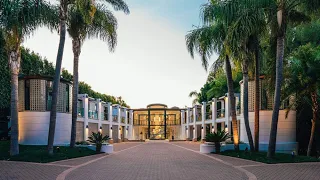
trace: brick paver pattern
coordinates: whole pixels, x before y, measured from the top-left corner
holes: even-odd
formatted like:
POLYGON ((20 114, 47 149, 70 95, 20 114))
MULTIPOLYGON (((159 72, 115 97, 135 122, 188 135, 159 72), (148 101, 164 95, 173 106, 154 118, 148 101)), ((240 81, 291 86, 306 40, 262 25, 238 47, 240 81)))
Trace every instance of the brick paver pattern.
POLYGON ((66 179, 71 180, 105 179, 108 180, 178 180, 190 180, 227 179, 248 179, 244 173, 236 169, 194 152, 186 150, 176 146, 174 146, 169 143, 156 143, 150 142, 123 152, 118 153, 85 166, 78 168, 67 175, 66 179))
POLYGON ((233 179, 249 179, 241 168, 253 173, 259 179, 266 180, 273 179, 277 180, 290 179, 297 179, 320 180, 320 163, 281 164, 272 165, 213 154, 209 154, 212 158, 199 154, 200 144, 189 142, 167 142, 155 141, 157 142, 139 143, 128 142, 126 143, 114 144, 114 149, 115 153, 110 155, 106 154, 102 154, 44 164, 21 162, 0 161, 0 180, 22 179, 53 180, 66 172, 66 179, 88 180, 93 179, 97 180, 101 179, 112 180, 172 180, 182 180, 233 179), (226 164, 217 161, 217 159, 226 162, 226 164))

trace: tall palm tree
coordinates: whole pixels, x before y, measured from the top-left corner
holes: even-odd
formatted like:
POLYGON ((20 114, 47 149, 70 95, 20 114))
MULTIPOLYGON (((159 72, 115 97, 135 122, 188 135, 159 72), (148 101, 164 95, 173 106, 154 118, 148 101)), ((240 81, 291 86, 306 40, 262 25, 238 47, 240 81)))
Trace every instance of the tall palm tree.
POLYGON ((230 112, 232 119, 233 138, 234 140, 235 150, 239 151, 239 139, 238 130, 235 107, 235 100, 233 84, 232 73, 230 59, 231 54, 229 45, 227 40, 228 28, 230 22, 223 21, 223 19, 219 19, 219 15, 221 18, 221 14, 214 14, 217 12, 212 10, 216 9, 220 5, 218 2, 213 1, 204 5, 202 14, 205 24, 203 27, 193 30, 186 35, 186 42, 187 48, 191 56, 194 57, 194 52, 198 52, 201 57, 203 67, 207 70, 208 66, 208 62, 213 52, 220 54, 218 59, 215 63, 220 64, 224 61, 227 79, 228 89, 228 94, 230 102, 231 107, 230 112))
MULTIPOLYGON (((115 48, 117 41, 117 35, 116 31, 117 27, 117 21, 111 11, 103 4, 94 4, 95 12, 90 23, 87 22, 81 13, 86 7, 80 7, 76 5, 71 6, 68 13, 69 15, 67 20, 68 24, 68 32, 72 40, 72 46, 74 57, 73 78, 73 82, 72 115, 72 125, 70 146, 73 147, 75 146, 76 136, 77 107, 78 99, 78 90, 79 88, 78 75, 79 57, 81 52, 81 48, 86 38, 98 38, 103 41, 107 42, 110 51, 113 52, 115 48)), ((116 10, 120 10, 127 14, 130 12, 128 6, 124 1, 120 0, 116 0, 112 1, 108 1, 114 8, 116 10)), ((120 96, 119 101, 123 102, 120 96)), ((87 10, 90 11, 90 9, 87 10)))
POLYGON ((243 8, 248 9, 263 10, 267 18, 267 22, 269 23, 269 28, 271 32, 271 36, 273 36, 277 39, 276 58, 276 69, 274 100, 272 119, 270 134, 269 144, 267 156, 270 158, 274 157, 275 154, 278 120, 280 105, 280 99, 281 89, 283 77, 283 65, 285 45, 285 40, 287 27, 290 22, 302 22, 306 20, 306 17, 303 12, 299 11, 301 6, 308 4, 313 4, 318 5, 318 2, 315 0, 256 0, 252 1, 244 0, 240 0, 236 3, 241 3, 243 8))
POLYGON ((53 153, 53 147, 55 131, 56 120, 57 112, 57 103, 58 89, 60 81, 60 76, 62 61, 64 49, 66 32, 66 28, 67 10, 69 2, 69 0, 60 0, 59 13, 59 21, 60 19, 59 25, 59 29, 60 37, 57 55, 56 62, 55 73, 53 82, 52 97, 50 116, 49 128, 48 139, 48 143, 47 147, 48 153, 52 155, 53 153))
MULTIPOLYGON (((308 103, 311 99, 311 105, 313 113, 312 125, 308 147, 307 154, 309 157, 311 154, 312 146, 314 139, 315 131, 317 123, 319 119, 318 114, 319 116, 319 96, 320 74, 320 47, 309 43, 305 45, 298 47, 292 54, 292 58, 291 56, 290 61, 289 70, 290 74, 294 74, 295 75, 290 77, 286 82, 286 91, 288 94, 288 99, 293 95, 295 95, 296 102, 306 101, 308 103)), ((297 104, 293 104, 294 107, 297 104)))
POLYGON ((48 24, 50 28, 55 23, 51 23, 51 18, 55 17, 55 12, 52 6, 44 1, 40 0, 2 0, 0 7, 0 15, 1 13, 0 22, 0 27, 4 34, 6 45, 5 43, 5 48, 7 52, 11 74, 11 138, 10 155, 15 155, 19 154, 18 133, 18 73, 19 75, 21 57, 20 46, 23 41, 25 37, 31 36, 37 28, 48 24))
MULTIPOLYGON (((58 31, 60 34, 59 44, 58 49, 56 61, 55 73, 53 82, 52 97, 50 116, 49 128, 48 139, 47 149, 49 154, 53 155, 53 147, 55 131, 56 120, 57 112, 57 107, 58 89, 60 81, 60 77, 62 61, 64 49, 66 33, 66 25, 67 17, 68 5, 72 4, 77 6, 80 7, 86 7, 86 9, 80 9, 81 14, 84 18, 87 23, 89 23, 92 19, 93 14, 94 16, 95 9, 93 5, 94 1, 94 0, 89 1, 87 0, 60 0, 59 11, 59 29, 58 31), (91 9, 88 12, 87 8, 91 9)), ((108 1, 110 0, 105 0, 108 1)))

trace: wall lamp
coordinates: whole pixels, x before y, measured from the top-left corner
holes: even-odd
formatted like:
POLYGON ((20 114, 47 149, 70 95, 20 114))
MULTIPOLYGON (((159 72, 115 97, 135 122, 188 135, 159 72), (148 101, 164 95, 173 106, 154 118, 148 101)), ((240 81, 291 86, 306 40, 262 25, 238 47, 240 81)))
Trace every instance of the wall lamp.
POLYGON ((86 129, 88 129, 88 125, 86 125, 86 129))
POLYGON ((203 129, 203 126, 200 128, 203 129))
POLYGON ((102 126, 100 126, 100 131, 102 128, 102 126))
POLYGON ((127 127, 126 130, 129 130, 129 127, 127 127))
POLYGON ((227 128, 228 127, 226 123, 225 128, 227 128))
POLYGON ((112 126, 110 129, 112 130, 112 126))
POLYGON ((214 126, 212 126, 212 129, 214 129, 214 126))
POLYGON ((121 130, 121 128, 118 129, 121 130))

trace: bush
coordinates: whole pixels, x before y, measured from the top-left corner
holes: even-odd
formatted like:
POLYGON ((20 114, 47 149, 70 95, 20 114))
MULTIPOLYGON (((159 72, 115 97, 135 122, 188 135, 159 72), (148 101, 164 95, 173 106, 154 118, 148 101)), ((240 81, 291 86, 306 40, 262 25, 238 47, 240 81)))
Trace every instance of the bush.
POLYGON ((90 137, 88 137, 88 142, 93 143, 96 145, 96 151, 98 154, 101 150, 102 144, 110 139, 108 135, 104 136, 99 132, 96 133, 94 132, 93 131, 90 137))

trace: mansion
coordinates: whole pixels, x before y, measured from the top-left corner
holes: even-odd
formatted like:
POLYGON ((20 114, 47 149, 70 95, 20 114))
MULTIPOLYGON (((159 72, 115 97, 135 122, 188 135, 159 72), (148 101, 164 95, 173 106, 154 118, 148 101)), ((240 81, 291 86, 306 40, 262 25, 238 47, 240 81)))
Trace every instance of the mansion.
MULTIPOLYGON (((224 96, 214 98, 208 102, 204 102, 200 105, 186 108, 170 107, 164 104, 149 104, 146 108, 132 109, 113 104, 89 97, 87 94, 78 94, 78 108, 77 133, 76 142, 85 141, 91 133, 100 131, 104 135, 108 135, 111 139, 111 143, 118 143, 126 141, 153 140, 182 140, 199 141, 205 139, 206 134, 214 131, 225 130, 233 135, 230 113, 230 106, 228 94, 224 96)), ((19 143, 27 145, 43 145, 47 144, 52 94, 52 78, 44 76, 26 76, 19 79, 19 143)), ((71 129, 72 95, 72 83, 62 79, 59 86, 57 110, 57 116, 54 145, 67 145, 70 143, 71 129)), ((296 149, 298 145, 296 141, 296 111, 290 111, 287 118, 285 116, 285 110, 280 110, 279 117, 277 140, 277 152, 290 152, 296 149)), ((260 150, 267 150, 271 125, 272 113, 273 97, 265 93, 263 79, 261 82, 260 127, 260 150)), ((238 122, 240 142, 248 143, 246 131, 243 119, 242 90, 240 94, 236 94, 236 109, 238 122)), ((249 118, 252 134, 254 134, 254 82, 249 82, 249 118)), ((241 83, 241 91, 244 86, 241 83)))

